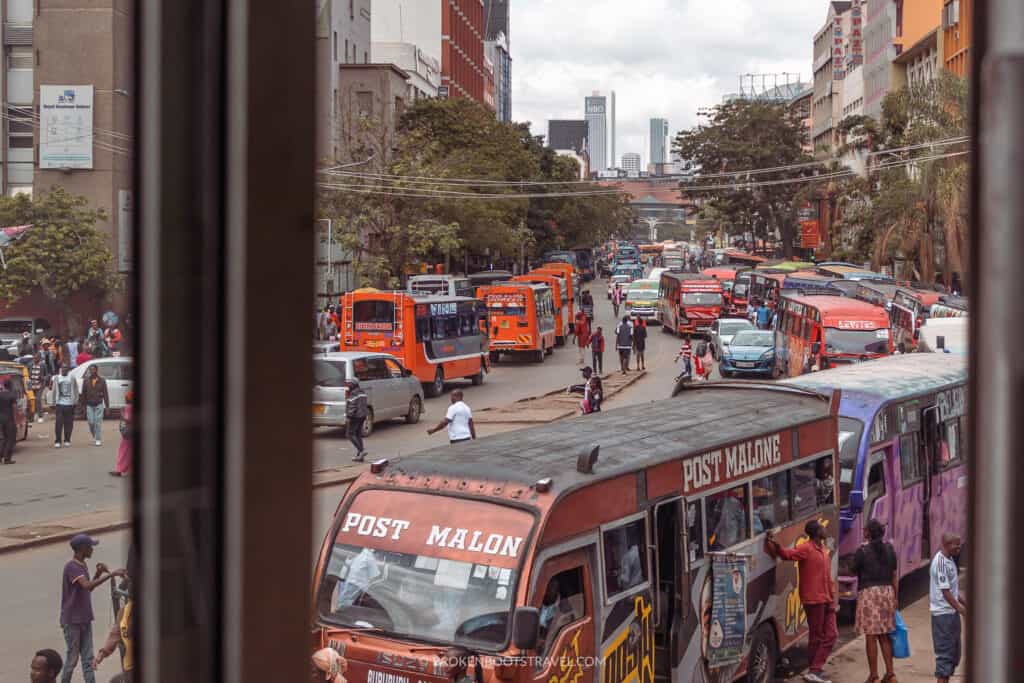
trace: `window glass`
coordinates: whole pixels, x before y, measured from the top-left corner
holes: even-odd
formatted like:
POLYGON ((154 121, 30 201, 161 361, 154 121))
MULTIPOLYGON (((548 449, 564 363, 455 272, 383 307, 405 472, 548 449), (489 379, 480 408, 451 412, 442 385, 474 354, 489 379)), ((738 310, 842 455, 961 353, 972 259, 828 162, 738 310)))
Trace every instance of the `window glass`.
POLYGON ((365 381, 370 379, 370 369, 366 359, 355 359, 353 362, 353 373, 356 378, 361 381, 365 381))
POLYGON ((900 463, 902 486, 906 487, 922 480, 924 476, 921 456, 919 452, 919 441, 916 433, 900 435, 900 463))
POLYGON ((703 557, 704 553, 703 546, 703 531, 702 527, 703 509, 702 501, 688 501, 686 506, 687 524, 688 532, 687 536, 688 540, 688 550, 690 563, 694 563, 703 557))
POLYGON ((754 482, 752 491, 754 511, 754 535, 759 534, 790 521, 789 481, 788 472, 781 472, 774 475, 768 476, 754 482))
POLYGON ((732 489, 715 494, 706 498, 707 530, 707 546, 709 550, 718 551, 728 548, 749 538, 747 498, 747 485, 742 485, 732 489))
MULTIPOLYGON (((555 642, 563 629, 587 615, 584 587, 583 567, 572 567, 551 577, 542 595, 540 606, 540 651, 543 656, 555 642)), ((542 660, 537 664, 543 666, 542 660)))
POLYGON ((395 361, 391 359, 384 359, 384 361, 387 371, 389 377, 394 378, 399 378, 403 377, 402 367, 395 361))
POLYGON ((333 387, 343 387, 346 379, 346 363, 342 360, 335 361, 313 360, 314 382, 316 386, 333 387))
POLYGON ((646 582, 648 577, 645 524, 643 518, 604 532, 603 543, 606 596, 612 597, 630 590, 646 582))
POLYGON ((801 518, 814 513, 817 508, 818 493, 814 462, 805 462, 790 470, 791 481, 790 483, 792 499, 792 512, 794 519, 801 518))
POLYGON ((119 373, 118 371, 117 364, 100 362, 95 364, 98 369, 99 376, 105 379, 113 379, 117 378, 119 373))
POLYGON ((119 363, 117 367, 117 378, 121 380, 131 381, 133 378, 133 367, 131 363, 119 363))
POLYGON ((388 329, 393 325, 395 316, 394 304, 388 301, 370 300, 356 301, 353 306, 353 319, 356 330, 369 329, 376 329, 369 325, 377 325, 386 324, 388 329))
POLYGON ((431 318, 424 316, 420 317, 417 317, 415 321, 416 336, 417 342, 429 341, 431 337, 431 318))

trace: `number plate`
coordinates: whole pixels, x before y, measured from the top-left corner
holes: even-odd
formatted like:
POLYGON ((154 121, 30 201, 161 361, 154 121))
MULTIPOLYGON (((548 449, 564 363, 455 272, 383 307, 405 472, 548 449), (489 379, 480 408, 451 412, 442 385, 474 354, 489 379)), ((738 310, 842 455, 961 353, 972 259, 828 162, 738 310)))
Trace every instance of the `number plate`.
POLYGON ((322 404, 313 404, 312 409, 313 407, 313 415, 317 416, 321 416, 325 414, 326 410, 326 406, 322 404))
POLYGON ((742 361, 738 361, 734 363, 737 367, 742 368, 754 368, 756 364, 753 362, 742 361))

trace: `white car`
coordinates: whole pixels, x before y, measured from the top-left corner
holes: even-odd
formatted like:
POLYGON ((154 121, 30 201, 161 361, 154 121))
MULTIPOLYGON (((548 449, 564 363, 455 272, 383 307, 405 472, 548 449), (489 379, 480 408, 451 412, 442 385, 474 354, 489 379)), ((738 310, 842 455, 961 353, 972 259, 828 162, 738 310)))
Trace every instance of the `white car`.
POLYGON ((607 298, 610 300, 615 287, 615 284, 618 283, 622 285, 623 291, 625 291, 631 281, 628 275, 618 274, 620 275, 613 275, 609 280, 607 292, 607 298))
POLYGON ((109 399, 108 413, 120 411, 126 404, 125 395, 133 388, 133 358, 122 356, 113 356, 93 359, 82 364, 71 370, 68 374, 75 380, 80 394, 85 380, 90 368, 94 366, 98 368, 99 375, 106 380, 109 399))

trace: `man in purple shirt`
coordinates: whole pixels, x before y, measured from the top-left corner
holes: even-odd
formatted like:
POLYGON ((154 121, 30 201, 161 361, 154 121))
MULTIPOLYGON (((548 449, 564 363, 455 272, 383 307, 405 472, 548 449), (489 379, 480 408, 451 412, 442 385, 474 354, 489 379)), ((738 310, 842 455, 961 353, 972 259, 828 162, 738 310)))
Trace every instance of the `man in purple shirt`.
POLYGON ((104 563, 97 563, 95 573, 91 581, 86 561, 93 555, 93 548, 100 542, 85 534, 78 534, 71 539, 70 543, 74 556, 63 568, 60 614, 60 624, 64 633, 67 650, 64 667, 61 679, 62 683, 69 683, 80 658, 85 683, 95 683, 95 676, 92 668, 93 654, 92 631, 93 612, 91 602, 91 592, 111 578, 124 575, 124 570, 109 571, 104 563))

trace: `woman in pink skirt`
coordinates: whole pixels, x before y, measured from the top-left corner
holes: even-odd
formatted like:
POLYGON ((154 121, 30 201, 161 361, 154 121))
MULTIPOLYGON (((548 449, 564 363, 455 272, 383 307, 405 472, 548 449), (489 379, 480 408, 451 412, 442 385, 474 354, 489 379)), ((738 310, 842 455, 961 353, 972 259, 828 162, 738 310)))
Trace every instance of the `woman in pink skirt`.
POLYGON ((866 683, 878 683, 877 652, 881 649, 886 672, 881 682, 894 683, 896 679, 893 670, 893 653, 890 635, 895 629, 895 616, 898 604, 898 585, 899 579, 897 557, 892 545, 884 541, 885 528, 877 519, 870 519, 865 526, 864 533, 865 543, 855 553, 852 570, 858 577, 858 593, 855 622, 857 632, 864 633, 869 670, 869 676, 866 683))
POLYGON ((125 396, 126 405, 122 408, 120 427, 121 436, 115 468, 109 474, 113 476, 126 477, 130 473, 132 462, 132 453, 133 449, 131 427, 133 420, 133 408, 132 403, 133 395, 130 390, 125 396))

